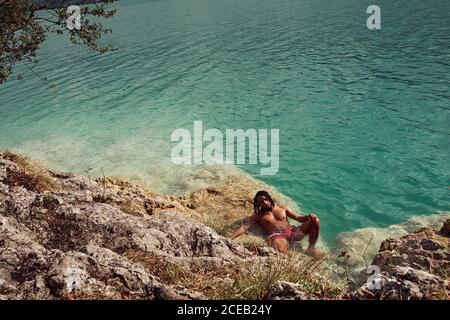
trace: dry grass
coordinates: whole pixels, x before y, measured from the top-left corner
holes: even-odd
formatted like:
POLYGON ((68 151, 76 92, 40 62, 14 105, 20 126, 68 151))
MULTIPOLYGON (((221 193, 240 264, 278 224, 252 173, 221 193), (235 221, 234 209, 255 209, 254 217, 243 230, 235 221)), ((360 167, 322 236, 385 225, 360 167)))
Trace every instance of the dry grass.
POLYGON ((3 158, 4 158, 12 162, 13 162, 23 168, 25 168, 29 166, 29 161, 23 156, 16 154, 13 153, 8 150, 3 150, 3 158))
MULTIPOLYGON (((228 237, 232 235, 234 231, 240 227, 243 224, 247 223, 249 220, 249 216, 242 219, 235 220, 231 219, 228 215, 221 214, 214 211, 220 211, 216 209, 213 209, 208 212, 211 214, 204 215, 199 220, 198 218, 199 222, 213 229, 220 235, 224 237, 228 237)), ((235 241, 248 249, 252 251, 257 252, 257 248, 264 247, 270 245, 267 241, 263 231, 258 225, 254 225, 243 235, 236 239, 235 241)))
POLYGON ((131 261, 136 262, 140 264, 148 271, 153 275, 159 278, 162 282, 170 284, 181 279, 185 277, 188 271, 177 265, 168 261, 164 257, 152 254, 146 254, 140 251, 134 250, 130 250, 126 252, 125 251, 124 256, 131 261))
POLYGON ((205 215, 200 221, 200 222, 209 227, 213 229, 220 235, 224 237, 228 237, 232 234, 234 230, 233 225, 232 225, 228 222, 223 219, 219 218, 218 215, 205 215))
POLYGON ((169 261, 165 257, 154 255, 149 255, 139 251, 130 250, 124 254, 130 260, 140 264, 164 283, 168 284, 181 285, 191 290, 202 292, 208 299, 246 299, 259 300, 265 298, 270 288, 278 281, 286 281, 298 284, 302 290, 309 294, 323 298, 334 298, 342 294, 344 288, 340 285, 334 283, 323 276, 324 268, 324 261, 314 260, 299 254, 292 254, 269 259, 262 258, 258 261, 243 261, 227 268, 215 269, 201 269, 189 270, 169 261))
POLYGON ((20 155, 15 154, 5 149, 2 153, 2 157, 14 163, 18 166, 19 170, 15 171, 11 170, 7 170, 7 177, 5 183, 10 186, 22 186, 28 190, 38 192, 53 191, 58 188, 56 181, 51 177, 41 168, 36 164, 32 163, 26 158, 20 155))
POLYGON ((220 299, 264 299, 272 286, 279 281, 286 281, 298 284, 301 290, 309 294, 322 298, 334 298, 342 294, 344 288, 342 286, 332 282, 324 276, 325 269, 323 260, 312 259, 296 253, 292 253, 286 256, 281 256, 259 263, 242 263, 232 284, 224 287, 220 288, 217 294, 220 299))
POLYGON ((136 206, 136 205, 133 201, 129 200, 126 201, 116 206, 121 210, 121 211, 127 214, 135 216, 142 217, 143 215, 143 213, 139 210, 140 208, 136 206))
POLYGON ((450 264, 448 263, 442 263, 444 264, 439 264, 433 267, 432 266, 431 273, 432 273, 444 279, 445 280, 449 280, 450 282, 450 264))
POLYGON ((159 278, 160 281, 166 284, 181 285, 192 290, 202 292, 209 297, 211 293, 216 290, 217 285, 222 281, 221 277, 226 276, 226 270, 208 270, 204 269, 200 270, 190 270, 167 260, 167 258, 153 254, 148 254, 135 250, 129 250, 123 255, 131 261, 141 264, 149 273, 159 278))

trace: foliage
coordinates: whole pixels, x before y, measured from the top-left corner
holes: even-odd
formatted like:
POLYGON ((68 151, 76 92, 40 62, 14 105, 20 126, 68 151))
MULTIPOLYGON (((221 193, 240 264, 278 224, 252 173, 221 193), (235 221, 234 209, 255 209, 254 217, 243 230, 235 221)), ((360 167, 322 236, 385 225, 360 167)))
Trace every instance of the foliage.
MULTIPOLYGON (((50 0, 40 3, 30 0, 0 0, 0 84, 4 83, 8 77, 12 75, 14 66, 19 62, 23 63, 31 72, 42 80, 47 82, 47 78, 40 76, 34 71, 32 66, 38 62, 36 55, 38 50, 49 34, 68 35, 72 43, 79 45, 84 45, 101 54, 114 49, 111 44, 101 44, 100 40, 103 34, 111 33, 111 29, 106 28, 99 22, 100 18, 110 18, 116 13, 116 9, 110 9, 110 4, 115 0, 106 0, 101 3, 89 4, 90 0, 81 0, 77 2, 81 6, 81 28, 71 30, 67 29, 66 21, 68 17, 66 1, 62 0, 50 0)), ((23 79, 22 74, 15 77, 19 80, 23 79)))

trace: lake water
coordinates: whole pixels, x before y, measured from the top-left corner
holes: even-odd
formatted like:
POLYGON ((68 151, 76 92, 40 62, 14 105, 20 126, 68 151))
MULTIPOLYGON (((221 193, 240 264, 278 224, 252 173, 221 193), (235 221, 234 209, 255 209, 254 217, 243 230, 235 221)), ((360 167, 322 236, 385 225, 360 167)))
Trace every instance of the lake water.
POLYGON ((205 128, 276 128, 280 130, 280 169, 276 176, 260 176, 260 166, 239 166, 247 173, 273 186, 296 202, 303 212, 315 212, 321 217, 324 239, 329 243, 341 232, 367 227, 384 227, 402 222, 416 215, 431 215, 450 208, 450 2, 446 0, 410 1, 375 1, 381 8, 381 30, 371 31, 366 28, 367 8, 373 1, 349 0, 196 0, 138 1, 124 0, 115 4, 120 11, 108 24, 113 30, 110 40, 120 50, 115 53, 100 55, 70 44, 67 38, 51 36, 39 52, 36 71, 58 86, 50 90, 21 64, 16 70, 24 75, 24 81, 10 80, 0 87, 0 146, 19 151, 56 168, 81 173, 92 167, 95 174, 117 175, 147 184, 157 191, 165 193, 184 193, 218 181, 228 174, 233 168, 176 166, 170 162, 171 134, 177 128, 193 129, 194 120, 202 120, 205 128))

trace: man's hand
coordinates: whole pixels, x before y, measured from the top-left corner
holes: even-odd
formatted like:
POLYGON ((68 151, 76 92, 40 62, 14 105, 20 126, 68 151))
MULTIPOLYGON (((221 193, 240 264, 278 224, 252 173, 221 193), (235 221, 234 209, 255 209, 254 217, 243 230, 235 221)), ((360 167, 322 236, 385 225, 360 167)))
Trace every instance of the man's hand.
POLYGON ((233 239, 237 238, 236 234, 234 234, 228 237, 229 240, 235 240, 233 239))
POLYGON ((235 231, 229 238, 229 240, 233 240, 245 233, 250 226, 248 225, 244 225, 242 226, 235 231))
POLYGON ((317 214, 313 213, 306 216, 297 216, 296 220, 302 223, 309 222, 307 221, 317 222, 318 220, 317 214))
POLYGON ((296 220, 301 223, 304 223, 308 221, 316 221, 316 219, 318 219, 316 214, 313 213, 307 216, 302 216, 296 213, 287 206, 283 206, 284 210, 285 209, 288 216, 293 219, 296 220))
POLYGON ((312 213, 308 215, 308 220, 315 222, 319 221, 318 220, 318 218, 316 214, 314 213, 312 213))
POLYGON ((255 223, 257 222, 253 216, 250 221, 250 222, 247 223, 238 228, 229 238, 229 240, 233 240, 245 233, 246 233, 249 228, 255 223))

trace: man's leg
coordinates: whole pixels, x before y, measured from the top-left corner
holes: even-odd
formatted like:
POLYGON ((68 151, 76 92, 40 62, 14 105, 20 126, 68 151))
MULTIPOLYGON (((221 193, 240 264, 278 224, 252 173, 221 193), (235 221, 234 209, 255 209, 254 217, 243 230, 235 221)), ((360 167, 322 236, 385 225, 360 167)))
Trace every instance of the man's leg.
POLYGON ((273 245, 279 252, 284 253, 288 250, 289 246, 289 243, 287 239, 282 237, 278 237, 276 238, 271 240, 273 245))
POLYGON ((294 229, 294 233, 293 240, 296 241, 301 241, 307 234, 309 238, 309 245, 313 247, 316 243, 318 239, 320 230, 320 221, 317 217, 316 219, 307 221, 294 229))
POLYGON ((313 255, 318 256, 322 254, 322 253, 314 247, 318 239, 320 231, 320 222, 319 218, 315 217, 314 219, 310 220, 295 228, 293 239, 295 241, 301 241, 307 234, 309 239, 309 246, 305 253, 313 255))

